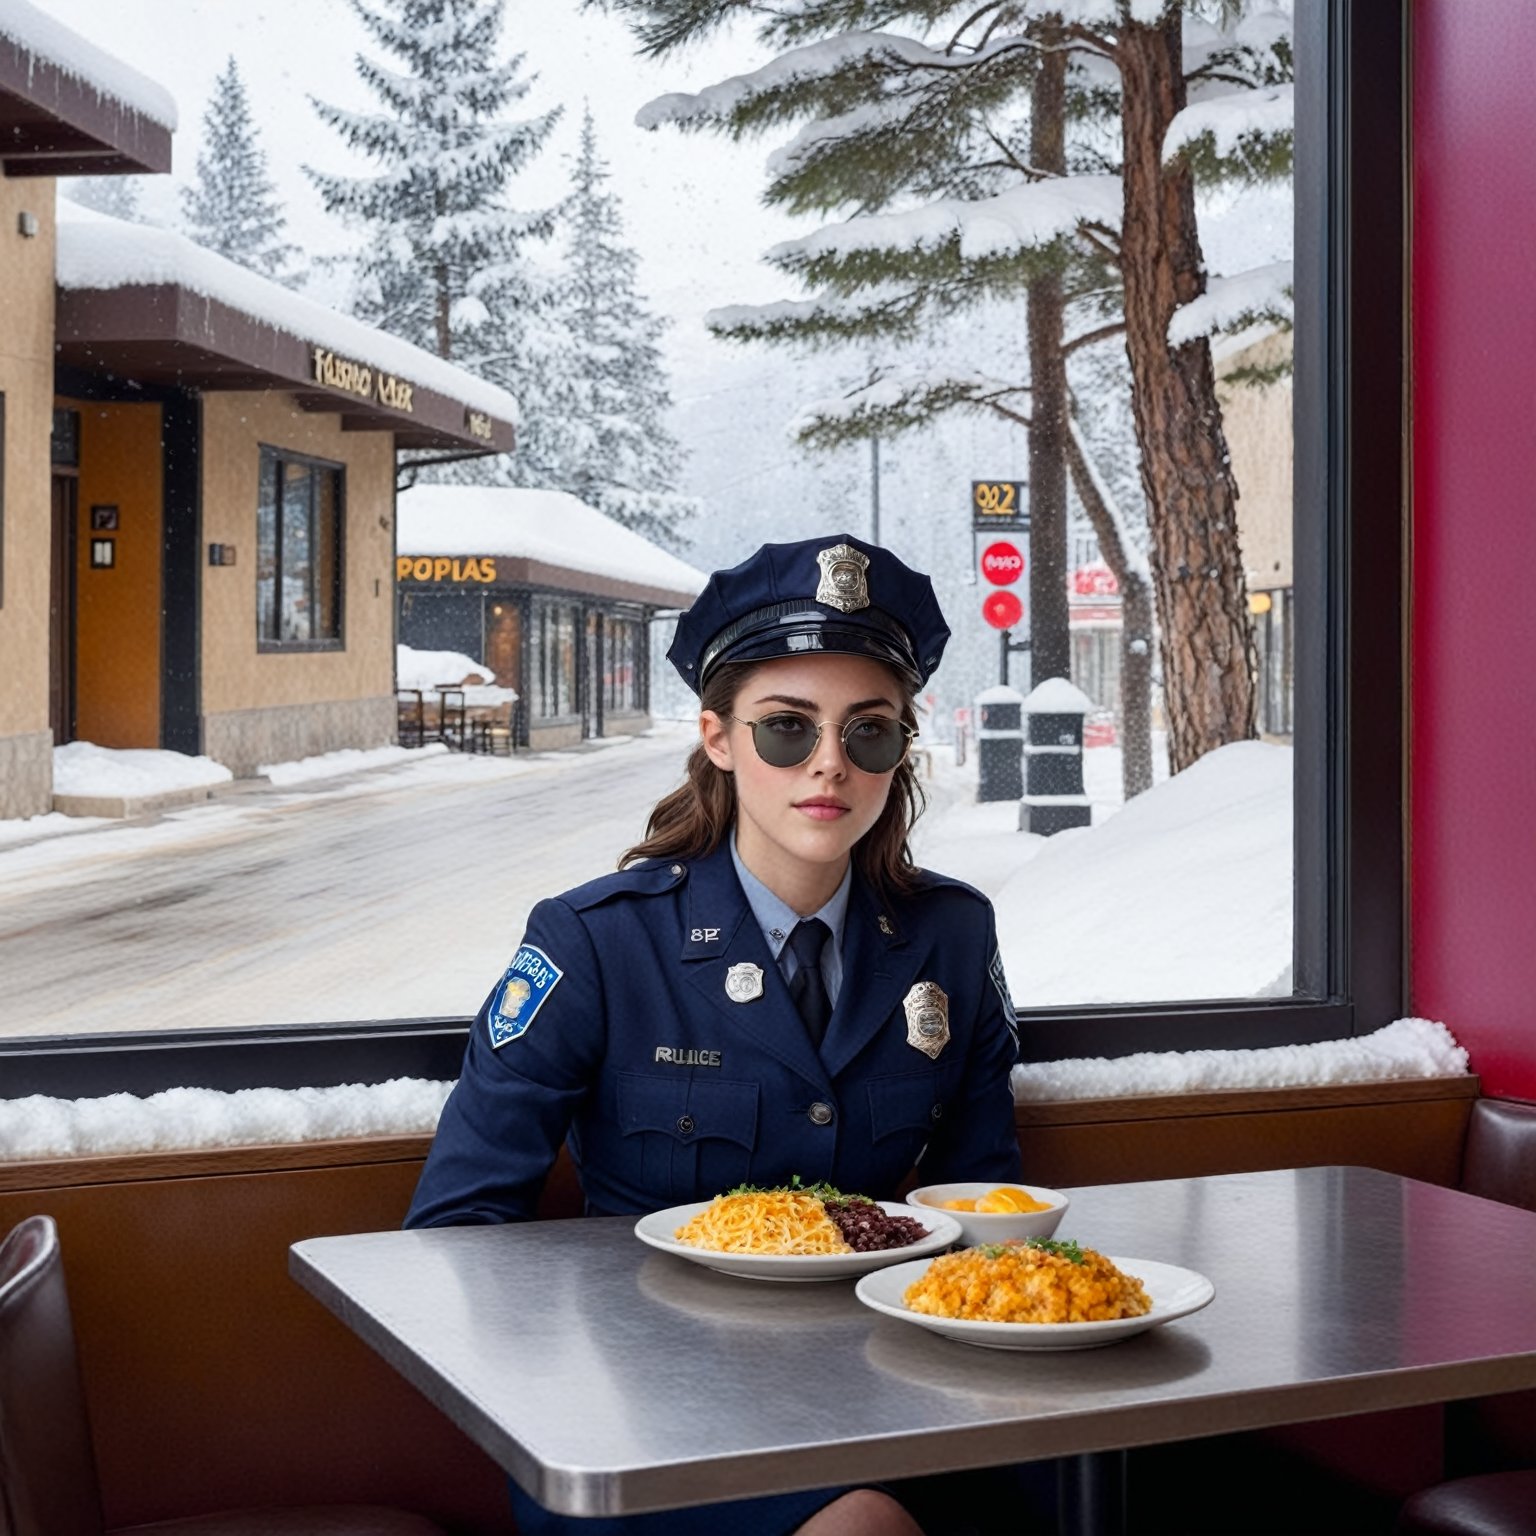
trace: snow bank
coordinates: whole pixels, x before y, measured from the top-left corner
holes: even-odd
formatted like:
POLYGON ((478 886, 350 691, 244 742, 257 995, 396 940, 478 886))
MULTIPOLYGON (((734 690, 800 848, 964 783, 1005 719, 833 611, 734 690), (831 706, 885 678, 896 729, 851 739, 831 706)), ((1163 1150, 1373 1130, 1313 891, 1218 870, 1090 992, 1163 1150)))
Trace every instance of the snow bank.
POLYGON ((1015 1101, 1056 1101, 1104 1097, 1316 1086, 1345 1083, 1467 1075, 1468 1055, 1443 1023, 1406 1017, 1360 1038, 1258 1049, 1142 1053, 1120 1058, 1076 1058, 1014 1067, 1012 1079, 1015 1101))
POLYGON ((336 777, 358 771, 418 761, 425 757, 445 754, 450 749, 443 743, 430 743, 416 749, 392 745, 369 749, 343 749, 283 763, 258 766, 257 773, 280 787, 336 777))
POLYGON ((37 1095, 0 1103, 0 1161, 128 1154, 238 1145, 299 1142, 372 1136, 432 1133, 453 1083, 400 1077, 382 1084, 284 1090, 263 1088, 226 1092, 197 1088, 176 1088, 144 1097, 124 1093, 70 1100, 37 1095))
POLYGON ((998 890, 994 898, 1006 972, 1014 1001, 1021 1007, 1288 996, 1292 988, 1292 753, 1288 747, 1242 741, 1218 749, 1129 803, 1100 825, 1057 834, 998 890))
POLYGON ((707 582, 707 575, 566 492, 520 488, 418 484, 398 498, 398 552, 403 555, 505 556, 535 560, 571 570, 662 588, 683 597, 698 594, 707 582))
POLYGON ((515 424, 520 414, 514 396, 415 346, 352 317, 343 315, 200 246, 170 230, 125 222, 61 199, 58 204, 57 283, 64 290, 108 290, 137 286, 172 285, 230 307, 258 321, 401 377, 515 424))
POLYGON ((232 781, 231 770, 207 757, 154 749, 109 749, 82 740, 55 747, 53 789, 56 795, 136 798, 176 790, 198 788, 232 781))
POLYGON ((174 132, 178 125, 178 109, 172 96, 162 86, 43 12, 27 0, 8 0, 0 9, 0 37, 6 37, 95 90, 174 132))
POLYGON ((495 681, 493 672, 464 653, 436 650, 421 650, 400 643, 397 647, 397 684, 402 689, 434 689, 440 685, 456 685, 474 682, 489 684, 495 681))

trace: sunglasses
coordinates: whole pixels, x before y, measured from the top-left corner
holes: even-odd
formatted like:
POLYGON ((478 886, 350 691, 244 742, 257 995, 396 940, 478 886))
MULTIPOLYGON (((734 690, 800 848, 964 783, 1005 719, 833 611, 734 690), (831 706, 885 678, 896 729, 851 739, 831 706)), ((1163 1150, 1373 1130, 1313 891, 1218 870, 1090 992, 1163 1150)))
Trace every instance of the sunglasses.
MULTIPOLYGON (((872 775, 890 772, 902 762, 917 732, 899 720, 883 716, 865 715, 850 717, 838 730, 847 759, 857 768, 872 775)), ((759 758, 772 767, 789 768, 806 762, 816 750, 824 727, 834 722, 818 722, 799 712, 788 711, 771 714, 756 721, 733 717, 751 729, 754 747, 759 758)))

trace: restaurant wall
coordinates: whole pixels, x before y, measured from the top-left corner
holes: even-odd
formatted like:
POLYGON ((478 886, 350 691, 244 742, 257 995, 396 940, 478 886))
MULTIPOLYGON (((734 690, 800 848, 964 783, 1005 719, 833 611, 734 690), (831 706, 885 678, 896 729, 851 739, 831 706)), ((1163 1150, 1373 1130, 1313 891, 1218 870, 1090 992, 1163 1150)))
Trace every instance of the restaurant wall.
POLYGON ((55 182, 50 178, 9 179, 0 174, 0 393, 4 398, 4 437, 0 468, 0 658, 0 820, 41 814, 52 808, 52 739, 49 727, 49 631, 51 516, 49 449, 53 392, 55 245, 55 182), (18 220, 24 212, 37 217, 37 234, 21 235, 18 220))
POLYGON ((59 400, 80 414, 80 447, 76 539, 75 672, 76 739, 111 748, 158 748, 160 744, 160 670, 163 504, 160 405, 59 400), (106 569, 91 566, 92 542, 111 540, 114 564, 106 569), (100 506, 115 509, 115 528, 95 528, 92 511, 100 506))
POLYGON ((342 431, 338 415, 305 413, 284 393, 210 393, 203 397, 203 542, 235 545, 236 564, 202 568, 202 703, 204 751, 242 775, 265 763, 285 761, 343 748, 367 748, 389 743, 395 736, 393 625, 394 579, 394 449, 389 433, 342 431), (313 652, 260 653, 256 637, 256 527, 260 446, 265 444, 345 466, 343 647, 313 652))
POLYGON ((1413 490, 1410 888, 1411 998, 1414 1013, 1444 1021, 1463 1044, 1489 1095, 1536 1099, 1536 797, 1532 795, 1536 710, 1536 606, 1532 597, 1536 531, 1530 498, 1536 481, 1536 337, 1532 329, 1531 251, 1536 248, 1536 194, 1529 149, 1536 127, 1528 64, 1536 54, 1536 8, 1526 0, 1415 0, 1412 123, 1413 490))

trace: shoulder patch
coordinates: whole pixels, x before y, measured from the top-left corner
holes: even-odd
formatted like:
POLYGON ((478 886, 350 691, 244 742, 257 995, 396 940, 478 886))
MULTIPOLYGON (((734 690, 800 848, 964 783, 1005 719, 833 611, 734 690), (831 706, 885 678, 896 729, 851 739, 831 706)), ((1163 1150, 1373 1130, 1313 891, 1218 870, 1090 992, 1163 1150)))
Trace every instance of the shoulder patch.
POLYGON ((998 993, 1003 1007, 1005 1020, 1017 1046, 1019 1036, 1017 1017, 1006 980, 1000 948, 995 949, 989 968, 989 975, 998 993))
POLYGON ((539 1010, 563 976, 562 972, 539 947, 524 944, 516 952, 498 988, 488 1013, 488 1025, 491 1047, 497 1049, 525 1033, 539 1010))

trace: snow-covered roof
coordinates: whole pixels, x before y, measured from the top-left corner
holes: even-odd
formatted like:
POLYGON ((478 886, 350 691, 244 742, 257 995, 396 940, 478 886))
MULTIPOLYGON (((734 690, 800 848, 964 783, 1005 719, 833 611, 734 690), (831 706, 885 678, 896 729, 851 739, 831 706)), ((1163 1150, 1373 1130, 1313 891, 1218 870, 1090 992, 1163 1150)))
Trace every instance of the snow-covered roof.
POLYGON ((0 8, 0 36, 21 46, 34 56, 90 87, 98 95, 108 97, 174 132, 178 124, 176 101, 163 87, 31 4, 29 0, 7 0, 0 8))
POLYGON ((518 420, 518 405, 513 395, 422 349, 352 317, 340 313, 241 266, 169 230, 119 220, 62 199, 58 203, 57 283, 62 294, 167 287, 222 305, 244 317, 383 372, 390 373, 510 424, 518 420))
POLYGON ((398 552, 403 555, 506 556, 672 594, 680 604, 703 590, 707 575, 568 493, 540 489, 419 484, 399 496, 397 506, 398 552))

